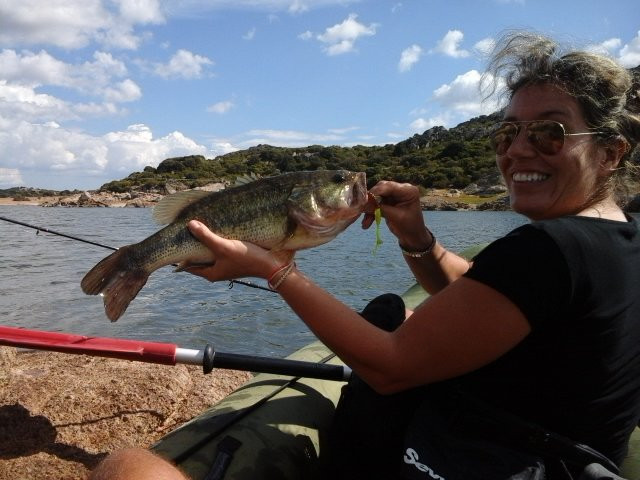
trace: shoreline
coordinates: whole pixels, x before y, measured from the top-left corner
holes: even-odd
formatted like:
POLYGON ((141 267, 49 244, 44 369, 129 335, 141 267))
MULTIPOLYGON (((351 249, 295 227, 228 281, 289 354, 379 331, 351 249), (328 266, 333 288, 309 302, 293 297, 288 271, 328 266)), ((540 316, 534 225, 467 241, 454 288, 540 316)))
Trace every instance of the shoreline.
MULTIPOLYGON (((154 207, 163 196, 159 194, 148 194, 137 196, 129 194, 98 194, 91 192, 85 192, 67 196, 50 196, 30 197, 16 200, 11 197, 0 197, 0 206, 26 206, 84 208, 139 208, 154 207)), ((504 210, 509 209, 507 204, 503 200, 505 195, 497 195, 490 197, 481 197, 474 195, 465 195, 462 191, 440 190, 434 190, 420 199, 423 210, 471 211, 476 210, 504 210)))

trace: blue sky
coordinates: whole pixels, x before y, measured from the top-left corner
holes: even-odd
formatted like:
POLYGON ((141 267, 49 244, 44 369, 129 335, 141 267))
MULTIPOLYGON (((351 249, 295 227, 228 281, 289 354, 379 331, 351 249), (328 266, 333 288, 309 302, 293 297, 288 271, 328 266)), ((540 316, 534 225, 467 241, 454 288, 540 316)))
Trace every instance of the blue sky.
POLYGON ((93 189, 172 156, 200 154, 209 158, 262 143, 291 147, 313 145, 379 145, 395 143, 438 124, 448 127, 495 109, 495 102, 482 102, 477 83, 485 65, 484 54, 503 30, 518 28, 533 29, 578 46, 605 52, 629 67, 640 64, 640 21, 636 0, 554 0, 181 0, 3 0, 0 4, 0 187, 25 186, 60 189, 93 189))

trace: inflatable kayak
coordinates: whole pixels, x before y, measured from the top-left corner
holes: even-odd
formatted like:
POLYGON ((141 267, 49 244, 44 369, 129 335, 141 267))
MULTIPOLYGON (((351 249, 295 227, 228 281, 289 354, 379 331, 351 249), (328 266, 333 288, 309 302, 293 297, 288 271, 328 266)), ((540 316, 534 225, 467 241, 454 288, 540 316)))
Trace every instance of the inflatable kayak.
MULTIPOLYGON (((314 479, 318 458, 344 382, 285 376, 261 373, 211 408, 161 439, 151 447, 153 451, 174 462, 192 479, 221 479, 234 480, 274 478, 281 479, 314 479)), ((288 359, 333 364, 342 364, 322 343, 315 342, 292 354, 288 359)), ((632 436, 629 454, 623 466, 622 475, 625 479, 640 480, 640 429, 637 428, 632 436)), ((414 308, 429 295, 416 284, 402 295, 408 308, 414 308)), ((471 258, 480 248, 463 252, 471 258)))
MULTIPOLYGON (((296 378, 267 374, 258 374, 250 381, 207 411, 162 438, 151 448, 157 453, 175 462, 193 479, 226 479, 230 480, 274 478, 283 479, 314 479, 313 473, 317 466, 318 457, 338 399, 343 382, 302 378, 296 378), (216 471, 222 472, 220 476, 206 476, 216 471)), ((631 440, 629 455, 624 464, 623 475, 624 479, 640 480, 640 429, 636 429, 631 440)), ((322 343, 314 342, 287 358, 321 363, 329 357, 328 363, 340 363, 322 343)), ((419 290, 415 288, 408 292, 416 297, 419 290)))

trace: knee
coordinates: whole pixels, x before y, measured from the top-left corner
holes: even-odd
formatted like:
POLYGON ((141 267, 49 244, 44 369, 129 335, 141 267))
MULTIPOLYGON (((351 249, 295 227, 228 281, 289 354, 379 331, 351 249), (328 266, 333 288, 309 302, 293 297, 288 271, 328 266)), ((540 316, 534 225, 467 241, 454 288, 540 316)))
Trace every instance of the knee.
POLYGON ((139 448, 126 448, 112 453, 103 460, 89 476, 89 480, 129 480, 133 479, 140 480, 150 479, 159 480, 187 480, 187 477, 169 462, 145 449, 139 448))

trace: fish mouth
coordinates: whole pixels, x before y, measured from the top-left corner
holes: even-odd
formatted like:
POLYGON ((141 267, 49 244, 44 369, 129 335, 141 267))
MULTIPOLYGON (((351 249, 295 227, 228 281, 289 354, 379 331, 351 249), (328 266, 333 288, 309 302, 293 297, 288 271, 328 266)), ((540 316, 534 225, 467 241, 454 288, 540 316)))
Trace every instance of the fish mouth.
POLYGON ((358 208, 363 210, 366 204, 368 199, 367 195, 366 176, 366 172, 357 172, 355 176, 355 180, 352 189, 351 201, 349 202, 349 206, 353 208, 358 208))

